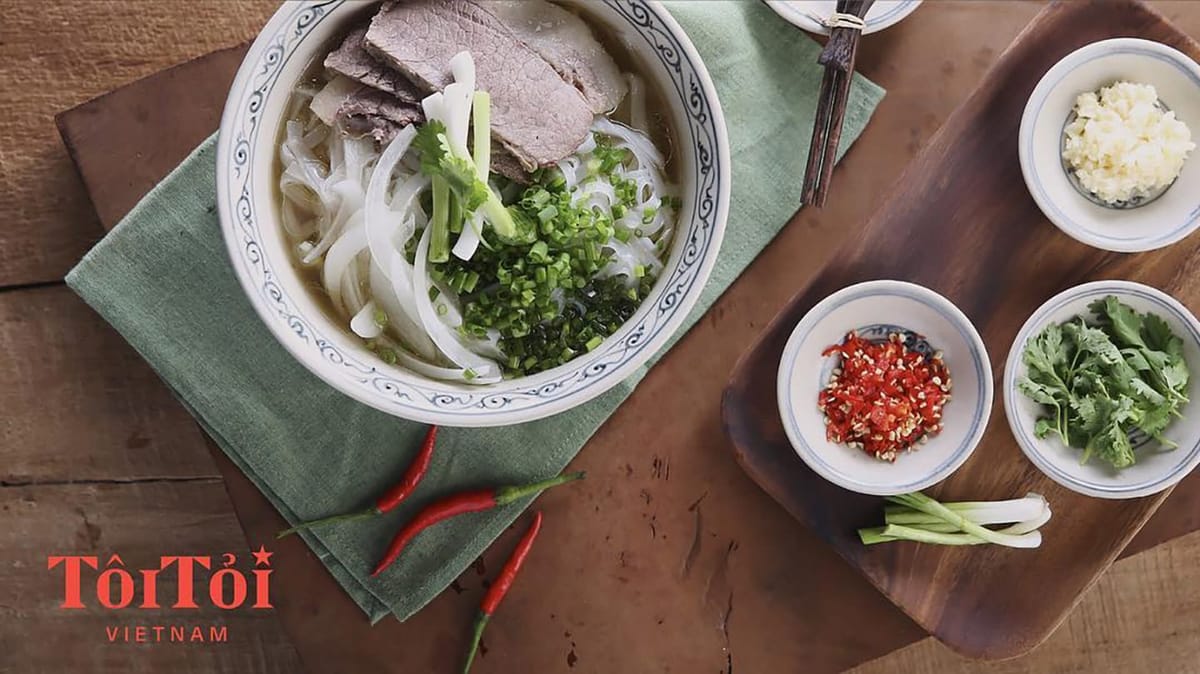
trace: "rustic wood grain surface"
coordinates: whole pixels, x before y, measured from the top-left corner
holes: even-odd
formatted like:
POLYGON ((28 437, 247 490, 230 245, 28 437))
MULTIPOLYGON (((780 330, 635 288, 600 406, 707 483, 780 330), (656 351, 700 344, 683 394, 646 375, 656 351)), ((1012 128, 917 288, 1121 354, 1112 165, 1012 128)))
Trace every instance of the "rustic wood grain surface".
MULTIPOLYGON (((1040 6, 997 2, 930 2, 907 21, 864 42, 860 68, 890 91, 871 126, 836 174, 831 206, 821 213, 804 210, 700 325, 662 362, 675 377, 649 376, 638 393, 656 405, 626 405, 586 448, 579 461, 599 478, 581 498, 546 501, 573 529, 551 531, 531 578, 570 578, 550 585, 520 584, 490 633, 479 671, 834 671, 883 655, 920 634, 810 533, 797 526, 737 470, 719 433, 716 401, 738 354, 796 289, 806 283, 829 253, 872 212, 881 194, 1040 6), (684 563, 697 530, 708 538, 688 575, 684 563)), ((35 488, 52 508, 3 512, 0 540, 7 566, 0 589, 0 672, 62 671, 50 662, 81 663, 96 648, 89 622, 63 620, 40 592, 47 546, 69 551, 114 546, 159 555, 174 526, 184 528, 178 539, 197 551, 246 546, 221 493, 202 494, 176 482, 208 484, 222 472, 252 544, 266 539, 280 522, 246 480, 207 461, 202 438, 136 356, 63 288, 38 289, 64 298, 38 312, 42 334, 79 335, 73 366, 43 343, 0 331, 5 381, 17 382, 17 396, 47 401, 0 418, 0 493, 6 506, 35 488), (89 526, 105 517, 132 533, 141 524, 156 535, 91 539, 89 526), (36 356, 61 368, 51 387, 24 363, 36 356), (111 362, 107 375, 66 380, 67 372, 111 362), (87 497, 96 488, 128 495, 125 502, 87 497), (187 508, 160 506, 171 493, 188 498, 187 508), (196 508, 213 513, 211 525, 193 526, 196 508)), ((0 296, 23 306, 27 283, 53 283, 102 232, 53 130, 52 114, 176 62, 248 39, 274 8, 271 2, 162 3, 97 0, 45 4, 36 12, 8 10, 0 27, 0 88, 12 111, 0 121, 0 198, 10 219, 0 231, 0 296)), ((930 640, 863 666, 866 671, 1188 671, 1200 646, 1200 634, 1188 627, 1200 617, 1200 536, 1189 536, 1117 564, 1052 639, 1030 656, 997 665, 969 664, 930 640)), ((280 617, 309 671, 452 671, 445 654, 455 652, 483 579, 473 570, 415 620, 369 629, 302 544, 279 545, 280 617)), ((299 671, 274 621, 258 621, 224 652, 113 650, 92 661, 90 671, 213 671, 218 660, 230 671, 299 671)), ((1159 7, 1192 34, 1200 34, 1200 6, 1160 2, 1159 7)), ((1182 530, 1168 521, 1140 545, 1146 548, 1182 530)))

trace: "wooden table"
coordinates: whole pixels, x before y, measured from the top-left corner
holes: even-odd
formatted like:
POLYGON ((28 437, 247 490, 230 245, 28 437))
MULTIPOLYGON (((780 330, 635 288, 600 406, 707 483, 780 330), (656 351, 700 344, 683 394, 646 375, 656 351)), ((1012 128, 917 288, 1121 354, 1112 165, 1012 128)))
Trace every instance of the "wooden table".
MULTIPOLYGON (((828 208, 803 210, 696 329, 656 369, 576 461, 593 473, 586 492, 570 499, 550 494, 546 505, 577 526, 545 540, 531 563, 537 583, 520 583, 488 636, 482 671, 834 671, 861 664, 861 671, 1182 671, 1194 666, 1200 632, 1189 627, 1200 618, 1200 536, 1189 535, 1117 563, 1049 642, 1029 656, 1004 663, 968 663, 929 639, 889 654, 921 633, 740 474, 719 431, 718 395, 740 350, 847 233, 863 221, 904 166, 1039 7, 1032 3, 930 2, 907 21, 864 42, 860 68, 890 91, 871 125, 837 172, 828 208), (703 543, 692 565, 681 563, 697 536, 703 543)), ((230 643, 199 646, 106 643, 102 627, 115 619, 102 611, 67 613, 57 608, 62 578, 45 570, 48 553, 120 554, 130 566, 152 563, 160 554, 238 552, 267 540, 279 521, 245 479, 211 457, 199 430, 137 355, 59 282, 63 274, 127 207, 98 197, 99 222, 53 128, 52 114, 166 66, 251 37, 273 9, 273 3, 244 0, 201 3, 97 0, 48 3, 35 12, 11 7, 0 27, 0 92, 8 103, 0 124, 0 259, 0 410, 0 672, 275 671, 451 671, 482 579, 473 569, 416 619, 370 627, 303 546, 294 541, 277 545, 277 612, 207 612, 187 619, 229 624, 230 643)), ((1173 518, 1157 520, 1134 544, 1138 551, 1197 525, 1197 513, 1175 510, 1173 518)), ((163 159, 151 152, 106 178, 111 189, 141 185, 163 159)), ((1156 5, 1186 31, 1200 36, 1200 4, 1160 2, 1156 5)), ((146 622, 182 622, 166 610, 141 616, 146 622)), ((209 100, 200 90, 173 93, 209 100)))

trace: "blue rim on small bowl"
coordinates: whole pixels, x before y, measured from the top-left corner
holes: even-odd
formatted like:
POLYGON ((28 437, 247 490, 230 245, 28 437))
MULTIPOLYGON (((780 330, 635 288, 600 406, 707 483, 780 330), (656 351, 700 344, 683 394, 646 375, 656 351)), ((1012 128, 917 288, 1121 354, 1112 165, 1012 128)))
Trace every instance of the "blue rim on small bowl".
MULTIPOLYGON (((1080 465, 1080 451, 1068 447, 1055 438, 1036 439, 1033 430, 1041 406, 1017 392, 1016 382, 1026 371, 1022 356, 1026 342, 1052 322, 1062 322, 1087 311, 1087 304, 1112 294, 1142 313, 1150 311, 1159 315, 1184 342, 1184 355, 1191 369, 1200 363, 1200 321, 1178 301, 1156 288, 1130 281, 1095 281, 1070 288, 1051 298, 1037 309, 1019 330, 1008 355, 1003 378, 1003 394, 1006 418, 1019 447, 1034 465, 1050 479, 1077 493, 1104 499, 1127 499, 1152 495, 1173 486, 1200 464, 1200 420, 1184 408, 1184 420, 1177 420, 1165 431, 1165 436, 1178 444, 1178 449, 1157 452, 1153 447, 1138 450, 1138 463, 1117 472, 1096 459, 1080 465)), ((1196 390, 1196 370, 1192 369, 1189 394, 1196 390)))
POLYGON ((1020 126, 1018 147, 1020 167, 1030 194, 1044 215, 1067 235, 1087 245, 1116 252, 1140 252, 1164 247, 1183 239, 1200 227, 1200 203, 1194 197, 1200 186, 1200 160, 1193 150, 1176 182, 1158 198, 1134 209, 1112 209, 1096 204, 1074 187, 1061 161, 1061 135, 1077 95, 1123 80, 1154 85, 1163 103, 1191 129, 1194 141, 1200 137, 1200 65, 1180 51, 1156 42, 1134 38, 1117 38, 1091 43, 1065 56, 1041 78, 1025 106, 1020 126))
POLYGON ((950 301, 926 287, 902 281, 878 280, 849 286, 820 301, 800 320, 784 348, 777 377, 777 399, 784 430, 795 451, 813 471, 842 488, 859 493, 886 496, 922 490, 947 478, 967 460, 984 436, 993 403, 993 376, 985 345, 971 321, 950 301), (883 462, 860 451, 826 440, 822 414, 817 408, 817 395, 828 379, 832 359, 820 355, 827 346, 840 342, 848 331, 877 327, 906 329, 924 336, 935 350, 941 350, 953 382, 952 399, 944 406, 944 430, 911 453, 901 454, 894 463, 883 462))
MULTIPOLYGON (((802 0, 763 0, 773 11, 788 22, 804 30, 821 35, 829 35, 829 28, 821 21, 836 9, 836 2, 829 0, 824 1, 802 0)), ((923 0, 882 0, 874 3, 865 16, 864 34, 870 34, 887 28, 901 21, 918 8, 923 0)))

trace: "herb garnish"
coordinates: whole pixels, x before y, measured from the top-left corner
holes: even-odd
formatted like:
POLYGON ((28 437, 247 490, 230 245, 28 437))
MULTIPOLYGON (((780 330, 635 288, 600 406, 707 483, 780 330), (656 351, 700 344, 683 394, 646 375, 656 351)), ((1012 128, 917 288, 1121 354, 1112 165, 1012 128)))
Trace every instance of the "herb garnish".
POLYGON ((1120 469, 1135 463, 1134 449, 1129 436, 1137 430, 1171 449, 1176 445, 1162 436, 1173 417, 1183 418, 1178 408, 1189 400, 1186 395, 1189 373, 1183 355, 1183 344, 1161 317, 1150 313, 1140 314, 1111 295, 1088 306, 1095 319, 1090 324, 1081 316, 1062 324, 1051 324, 1027 342, 1022 356, 1029 373, 1018 382, 1019 391, 1047 408, 1048 414, 1037 420, 1034 434, 1041 439, 1055 433, 1068 445, 1083 450, 1082 464, 1094 455, 1120 469))

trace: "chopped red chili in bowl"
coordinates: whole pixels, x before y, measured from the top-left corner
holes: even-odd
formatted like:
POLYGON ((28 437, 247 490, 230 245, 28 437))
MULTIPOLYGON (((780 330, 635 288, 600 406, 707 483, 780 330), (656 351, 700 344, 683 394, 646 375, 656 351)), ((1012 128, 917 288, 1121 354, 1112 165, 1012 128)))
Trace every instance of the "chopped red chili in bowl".
POLYGON ((818 405, 824 415, 827 439, 859 449, 881 460, 894 461, 899 452, 911 450, 916 444, 941 431, 943 406, 950 400, 951 376, 939 353, 929 356, 907 346, 906 337, 893 333, 883 342, 868 341, 852 331, 838 344, 825 349, 823 356, 839 355, 840 363, 826 386, 818 395, 818 405))

